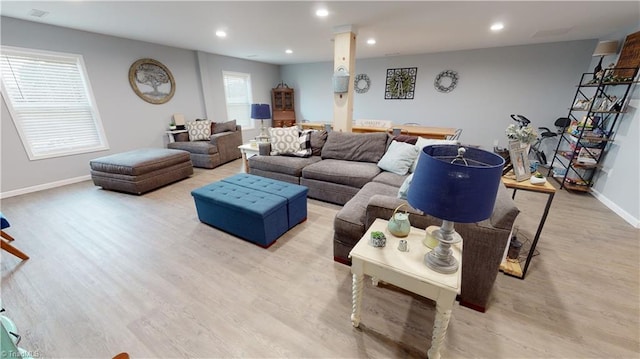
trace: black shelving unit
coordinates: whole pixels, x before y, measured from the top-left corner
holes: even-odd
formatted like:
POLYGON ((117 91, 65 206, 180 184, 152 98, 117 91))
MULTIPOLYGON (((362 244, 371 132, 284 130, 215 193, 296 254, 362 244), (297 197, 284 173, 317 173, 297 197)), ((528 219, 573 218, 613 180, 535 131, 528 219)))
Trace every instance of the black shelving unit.
POLYGON ((571 125, 565 129, 560 137, 547 175, 560 183, 560 187, 570 190, 588 192, 593 184, 593 177, 599 169, 609 146, 613 142, 617 121, 623 117, 627 99, 633 85, 637 82, 638 68, 615 68, 604 70, 596 74, 592 73, 583 73, 578 84, 574 98, 567 117, 571 120, 571 125))

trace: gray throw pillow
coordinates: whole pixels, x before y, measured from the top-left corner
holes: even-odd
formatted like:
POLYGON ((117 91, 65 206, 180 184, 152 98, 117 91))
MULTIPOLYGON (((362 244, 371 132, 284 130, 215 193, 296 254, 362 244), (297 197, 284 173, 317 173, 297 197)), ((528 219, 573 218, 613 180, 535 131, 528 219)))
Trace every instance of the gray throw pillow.
POLYGON ((214 135, 215 134, 225 132, 235 132, 236 130, 236 120, 232 120, 232 121, 223 122, 219 123, 215 123, 213 130, 214 135))
POLYGON ((315 156, 320 156, 322 151, 322 149, 326 142, 327 138, 327 131, 323 130, 322 131, 316 130, 315 130, 311 132, 311 143, 312 155, 315 156))

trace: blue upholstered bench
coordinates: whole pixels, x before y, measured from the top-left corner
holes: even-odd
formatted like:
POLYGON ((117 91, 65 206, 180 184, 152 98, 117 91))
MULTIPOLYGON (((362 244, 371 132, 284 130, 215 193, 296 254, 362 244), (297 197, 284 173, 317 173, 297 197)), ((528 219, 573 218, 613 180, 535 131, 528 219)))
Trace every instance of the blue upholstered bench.
POLYGON ((219 181, 194 190, 191 193, 194 198, 199 220, 205 223, 266 248, 289 229, 287 211, 287 200, 283 197, 226 182, 219 181))
POLYGON ((306 220, 307 216, 307 204, 306 200, 308 191, 307 187, 293 184, 281 181, 249 174, 238 174, 221 180, 224 182, 230 183, 244 187, 253 189, 286 198, 287 202, 287 207, 288 225, 289 229, 306 220))

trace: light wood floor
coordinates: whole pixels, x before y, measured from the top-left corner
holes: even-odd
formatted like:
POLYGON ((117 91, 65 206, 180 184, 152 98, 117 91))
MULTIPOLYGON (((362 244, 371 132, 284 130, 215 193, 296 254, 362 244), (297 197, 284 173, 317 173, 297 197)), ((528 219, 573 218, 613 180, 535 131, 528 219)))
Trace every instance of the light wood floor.
MULTIPOLYGON (((387 286, 372 287, 368 280, 364 292, 361 329, 351 327, 351 278, 349 268, 332 260, 332 228, 337 206, 309 199, 308 220, 292 229, 266 250, 199 223, 189 191, 242 170, 240 160, 212 170, 197 170, 193 177, 139 197, 98 189, 90 181, 2 200, 2 210, 12 223, 7 232, 16 238, 15 244, 32 258, 24 262, 2 251, 2 303, 23 334, 21 346, 41 358, 109 358, 124 350, 134 358, 223 357, 413 358, 427 356, 434 314, 434 303, 387 286)), ((570 194, 559 190, 526 280, 498 274, 488 311, 483 314, 455 304, 443 353, 443 358, 639 358, 640 348, 639 232, 589 195, 570 194)), ((544 195, 519 192, 516 200, 522 211, 518 221, 521 238, 532 237, 545 201, 544 195)))

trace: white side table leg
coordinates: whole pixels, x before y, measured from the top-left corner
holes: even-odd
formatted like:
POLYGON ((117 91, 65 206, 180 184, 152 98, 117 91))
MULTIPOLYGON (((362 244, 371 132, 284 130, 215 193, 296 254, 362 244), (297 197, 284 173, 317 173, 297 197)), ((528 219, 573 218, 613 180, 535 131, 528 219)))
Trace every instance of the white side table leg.
POLYGON ((352 276, 352 310, 351 319, 353 327, 358 327, 360 322, 360 316, 362 296, 364 274, 357 274, 353 273, 352 276))
POLYGON ((431 346, 427 354, 429 359, 440 359, 440 348, 444 340, 452 312, 451 309, 443 310, 441 305, 436 302, 436 315, 434 323, 431 346))

